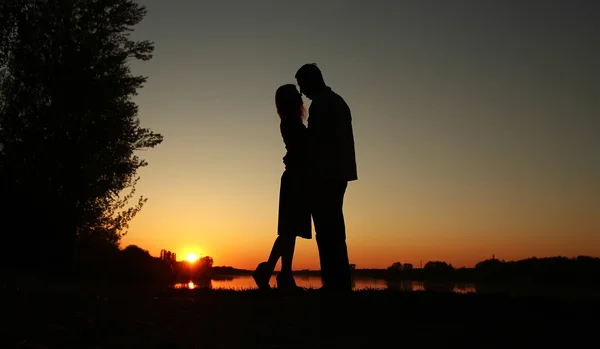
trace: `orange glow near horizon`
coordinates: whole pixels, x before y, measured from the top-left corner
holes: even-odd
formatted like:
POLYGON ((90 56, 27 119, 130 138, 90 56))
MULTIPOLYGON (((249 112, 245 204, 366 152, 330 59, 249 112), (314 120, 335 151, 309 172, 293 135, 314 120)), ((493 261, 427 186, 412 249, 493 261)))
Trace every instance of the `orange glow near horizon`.
POLYGON ((189 253, 188 255, 187 253, 186 260, 191 263, 192 263, 196 262, 199 258, 197 254, 193 253, 189 253))
POLYGON ((206 254, 200 252, 204 250, 201 250, 198 245, 191 244, 180 245, 183 246, 172 250, 176 252, 178 262, 179 261, 186 261, 190 263, 193 263, 199 260, 199 259, 206 254))
MULTIPOLYGON (((446 230, 445 234, 422 231, 411 234, 382 234, 376 238, 364 238, 368 234, 349 228, 348 237, 349 260, 360 269, 377 268, 385 268, 396 262, 413 264, 416 269, 430 261, 446 261, 456 267, 474 267, 476 263, 490 258, 494 255, 501 260, 519 260, 534 257, 542 258, 556 256, 575 257, 579 255, 598 256, 595 244, 572 243, 579 240, 586 241, 586 237, 574 235, 569 238, 554 237, 554 241, 539 242, 539 237, 532 234, 491 234, 484 237, 468 234, 463 235, 446 230)), ((276 234, 262 233, 258 230, 249 232, 245 238, 237 237, 233 239, 219 239, 217 233, 201 237, 202 253, 199 248, 193 247, 174 249, 181 260, 192 263, 204 256, 213 257, 215 266, 229 266, 240 269, 253 270, 258 263, 267 259, 276 234)), ((318 251, 314 238, 310 240, 298 239, 294 258, 293 269, 298 270, 305 269, 320 270, 318 251)), ((124 245, 135 243, 148 250, 153 255, 157 255, 164 245, 160 243, 146 243, 129 238, 124 241, 124 245)), ((177 238, 186 240, 201 239, 190 235, 182 234, 177 238)), ((236 236, 233 232, 224 235, 236 236)))

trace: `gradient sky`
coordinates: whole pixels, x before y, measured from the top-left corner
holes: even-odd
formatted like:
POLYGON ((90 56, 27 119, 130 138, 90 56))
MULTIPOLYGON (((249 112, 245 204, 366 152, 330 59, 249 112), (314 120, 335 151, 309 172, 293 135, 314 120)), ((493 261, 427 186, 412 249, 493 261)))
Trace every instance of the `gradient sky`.
MULTIPOLYGON (((598 1, 263 1, 182 1, 146 0, 148 15, 132 36, 156 42, 152 61, 132 64, 133 72, 150 77, 136 100, 142 125, 166 136, 162 145, 140 154, 150 165, 142 170, 137 192, 150 199, 132 223, 122 245, 136 244, 157 256, 162 248, 174 251, 182 259, 189 251, 212 256, 217 264, 250 269, 266 259, 276 234, 278 195, 284 149, 274 105, 274 92, 280 84, 295 83, 294 74, 302 64, 315 62, 321 67, 327 84, 346 99, 353 113, 359 180, 350 184, 346 193, 345 210, 350 260, 360 268, 384 268, 396 261, 418 264, 442 259, 460 268, 493 256, 506 260, 559 255, 600 255, 600 34, 598 1)), ((315 240, 298 240, 294 269, 319 269, 315 240)))

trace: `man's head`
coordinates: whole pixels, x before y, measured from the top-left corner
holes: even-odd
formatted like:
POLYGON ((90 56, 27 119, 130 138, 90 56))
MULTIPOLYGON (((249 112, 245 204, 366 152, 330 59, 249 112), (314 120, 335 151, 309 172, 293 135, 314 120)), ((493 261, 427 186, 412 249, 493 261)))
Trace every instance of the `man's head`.
POLYGON ((312 100, 316 94, 322 90, 326 86, 321 72, 315 63, 303 65, 296 73, 295 77, 300 88, 300 92, 308 98, 312 100))

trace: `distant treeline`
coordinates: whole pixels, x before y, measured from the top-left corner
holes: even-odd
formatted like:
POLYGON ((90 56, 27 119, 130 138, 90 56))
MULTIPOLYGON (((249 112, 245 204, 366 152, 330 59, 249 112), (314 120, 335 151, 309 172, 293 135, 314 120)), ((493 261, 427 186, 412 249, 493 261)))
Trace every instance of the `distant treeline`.
MULTIPOLYGON (((494 258, 478 262, 474 268, 456 268, 444 261, 431 261, 425 264, 423 268, 413 268, 412 264, 396 262, 385 269, 361 269, 351 264, 353 276, 360 277, 382 279, 390 281, 400 281, 404 280, 421 281, 491 282, 514 283, 525 283, 529 282, 542 283, 570 282, 580 284, 600 284, 600 258, 583 256, 572 258, 564 257, 532 258, 516 261, 505 261, 494 258)), ((236 269, 232 267, 213 267, 213 275, 250 275, 252 271, 248 270, 236 269)), ((298 270, 293 273, 297 275, 320 276, 320 270, 298 270)))
POLYGON ((253 272, 250 270, 238 269, 234 268, 231 266, 214 266, 212 269, 212 274, 215 276, 219 275, 222 276, 232 276, 245 275, 249 275, 253 272))
MULTIPOLYGON (((474 268, 454 268, 451 264, 441 261, 430 261, 422 268, 413 268, 411 264, 394 263, 386 269, 360 269, 351 264, 353 276, 382 279, 392 282, 401 281, 480 282, 519 283, 571 283, 581 285, 600 285, 600 258, 580 256, 573 258, 562 257, 532 258, 516 261, 505 261, 494 258, 478 262, 474 268)), ((221 280, 243 275, 250 275, 252 271, 235 268, 231 266, 213 266, 213 259, 207 256, 193 263, 176 260, 176 254, 162 249, 160 257, 152 257, 149 252, 131 244, 123 249, 111 248, 80 256, 76 264, 75 273, 68 276, 83 280, 99 280, 136 283, 171 284, 193 281, 201 284, 213 279, 221 280)), ((297 275, 306 275, 319 276, 321 271, 302 270, 293 272, 297 275)), ((54 274, 45 269, 44 274, 48 277, 60 277, 64 276, 59 269, 54 274)))
MULTIPOLYGON (((79 255, 72 268, 65 270, 58 268, 42 268, 37 274, 46 278, 55 279, 72 279, 84 281, 104 281, 124 283, 165 284, 194 281, 200 284, 211 279, 213 259, 207 256, 193 263, 185 261, 176 261, 175 254, 169 251, 163 250, 160 257, 154 257, 147 251, 135 245, 130 245, 123 249, 114 248, 110 246, 102 250, 91 250, 84 255, 79 255)), ((17 268, 13 265, 4 265, 4 274, 9 275, 22 275, 31 274, 31 268, 17 268)))
POLYGON ((505 261, 494 258, 478 262, 474 268, 454 268, 451 264, 441 261, 428 262, 422 269, 416 269, 408 264, 395 263, 386 269, 358 269, 353 272, 355 276, 371 277, 392 280, 416 280, 425 281, 429 280, 452 281, 463 281, 468 282, 483 281, 509 283, 524 283, 528 282, 543 283, 570 282, 580 284, 600 284, 600 258, 580 256, 574 258, 560 257, 538 258, 532 258, 516 261, 505 261))

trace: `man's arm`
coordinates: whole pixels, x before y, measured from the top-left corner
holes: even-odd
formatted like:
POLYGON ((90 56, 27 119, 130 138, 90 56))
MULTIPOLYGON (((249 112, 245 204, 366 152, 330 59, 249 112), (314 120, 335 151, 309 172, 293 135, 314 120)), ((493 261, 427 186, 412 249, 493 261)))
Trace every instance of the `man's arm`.
POLYGON ((311 105, 310 116, 313 120, 308 129, 312 128, 312 155, 315 167, 314 168, 315 172, 320 176, 327 177, 337 177, 343 174, 343 159, 345 144, 345 140, 351 120, 350 112, 349 108, 345 102, 340 96, 334 94, 325 100, 320 100, 318 104, 311 105))

